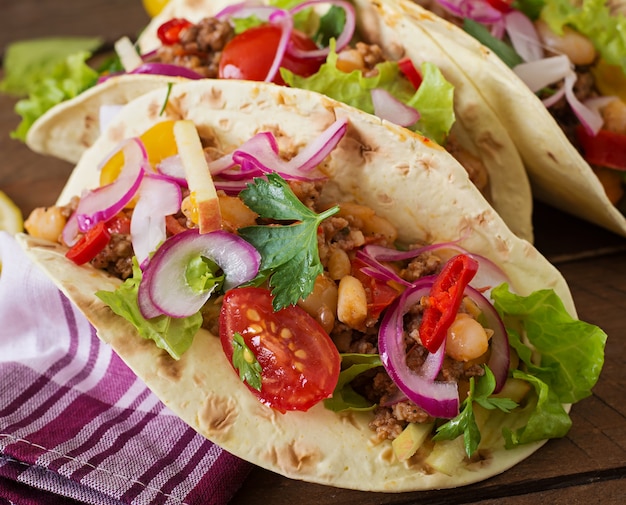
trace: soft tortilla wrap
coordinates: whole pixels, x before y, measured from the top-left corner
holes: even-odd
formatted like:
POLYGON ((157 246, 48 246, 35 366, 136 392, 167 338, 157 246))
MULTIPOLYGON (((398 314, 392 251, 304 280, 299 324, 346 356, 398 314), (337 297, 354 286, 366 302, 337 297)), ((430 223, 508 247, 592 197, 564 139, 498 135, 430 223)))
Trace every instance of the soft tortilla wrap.
MULTIPOLYGON (((485 193, 489 201, 511 229, 519 236, 532 242, 532 198, 529 181, 513 140, 501 120, 469 77, 475 66, 461 67, 439 46, 439 42, 429 40, 424 25, 444 22, 424 10, 424 20, 405 16, 403 5, 388 1, 356 0, 358 31, 364 42, 380 44, 388 59, 395 60, 409 56, 416 66, 428 61, 439 67, 446 79, 454 85, 454 96, 456 121, 451 131, 461 148, 483 162, 489 181, 485 193)), ((38 152, 47 153, 72 161, 77 161, 77 155, 94 140, 98 133, 97 110, 103 103, 122 103, 130 97, 128 89, 135 95, 147 90, 148 76, 141 76, 141 80, 132 78, 128 81, 117 77, 119 85, 97 86, 73 100, 55 108, 35 123, 28 138, 29 146, 38 152)), ((150 22, 137 42, 142 53, 149 53, 161 45, 156 33, 162 23, 174 17, 187 19, 194 22, 216 14, 225 7, 240 2, 236 0, 173 0, 167 4, 162 12, 150 22)), ((459 51, 474 40, 464 33, 460 40, 451 39, 449 45, 459 45, 459 51)), ((474 62, 482 56, 484 48, 474 46, 474 54, 465 61, 474 62)))
POLYGON ((415 20, 423 28, 425 37, 416 37, 414 44, 437 44, 450 62, 462 63, 473 61, 467 68, 467 79, 475 85, 510 134, 522 158, 531 182, 533 194, 536 198, 564 211, 591 222, 621 235, 626 235, 626 218, 609 200, 602 185, 589 165, 576 149, 542 102, 513 71, 499 57, 451 23, 436 19, 421 7, 413 3, 390 0, 395 2, 407 18, 415 20))
MULTIPOLYGON (((514 235, 469 180, 463 168, 441 148, 422 137, 315 93, 261 83, 204 80, 173 85, 163 115, 159 113, 166 99, 166 90, 157 90, 138 98, 123 109, 93 146, 84 154, 58 201, 64 203, 84 189, 98 186, 97 164, 123 139, 139 134, 155 123, 169 119, 188 119, 194 122, 201 136, 227 153, 260 131, 273 131, 283 152, 293 153, 316 137, 338 118, 349 118, 349 130, 336 149, 319 167, 331 177, 323 197, 333 201, 336 195, 369 205, 397 226, 401 234, 400 239, 407 242, 460 240, 459 245, 488 257, 504 269, 517 293, 526 294, 540 288, 554 288, 571 314, 576 314, 570 293, 562 276, 532 245, 514 235)), ((121 282, 89 266, 80 267, 65 259, 62 248, 22 234, 19 238, 24 248, 92 322, 102 340, 110 345, 169 408, 197 431, 234 454, 287 477, 341 487, 375 491, 395 492, 460 486, 488 478, 503 471, 529 456, 543 444, 538 442, 509 451, 498 448, 482 461, 458 467, 455 474, 428 473, 419 465, 401 464, 394 460, 390 443, 372 444, 367 413, 334 414, 319 403, 309 411, 280 414, 258 402, 233 371, 223 353, 219 339, 203 329, 198 332, 191 347, 178 362, 139 335, 124 319, 117 317, 93 292, 113 289, 121 282)))

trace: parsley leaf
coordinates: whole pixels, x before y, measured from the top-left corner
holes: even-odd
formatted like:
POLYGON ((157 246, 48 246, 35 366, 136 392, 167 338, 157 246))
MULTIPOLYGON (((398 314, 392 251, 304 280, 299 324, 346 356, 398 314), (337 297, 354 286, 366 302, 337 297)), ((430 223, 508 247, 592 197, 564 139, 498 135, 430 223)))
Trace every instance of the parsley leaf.
POLYGON ((476 384, 473 376, 470 380, 470 388, 468 396, 462 403, 459 415, 439 427, 433 439, 434 441, 445 440, 452 440, 462 435, 464 436, 464 444, 467 455, 471 457, 477 449, 481 439, 481 435, 475 419, 472 403, 476 402, 484 408, 489 410, 498 409, 508 413, 514 408, 517 407, 517 403, 510 399, 490 397, 494 390, 496 384, 494 375, 489 368, 485 366, 485 374, 476 384))
POLYGON ((239 372, 240 379, 259 391, 261 390, 261 375, 262 369, 256 357, 246 344, 240 333, 235 333, 233 337, 233 353, 232 360, 234 368, 239 372))
POLYGON ((245 227, 238 230, 240 236, 253 245, 259 252, 262 258, 258 278, 268 278, 274 296, 273 305, 275 311, 290 305, 295 305, 300 298, 305 298, 312 292, 316 277, 324 271, 320 261, 317 240, 317 230, 321 222, 339 210, 337 206, 319 214, 306 207, 291 190, 285 180, 276 173, 269 173, 266 179, 258 178, 239 194, 245 204, 263 218, 288 222, 283 225, 261 225, 245 227))

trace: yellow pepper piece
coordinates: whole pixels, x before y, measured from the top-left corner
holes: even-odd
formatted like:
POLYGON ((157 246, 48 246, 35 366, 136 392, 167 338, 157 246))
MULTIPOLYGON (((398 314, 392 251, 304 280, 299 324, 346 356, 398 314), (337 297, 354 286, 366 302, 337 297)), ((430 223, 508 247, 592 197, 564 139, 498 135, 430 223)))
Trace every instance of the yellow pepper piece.
POLYGON ((604 60, 600 60, 596 66, 591 71, 595 79, 596 85, 597 87, 604 96, 618 96, 622 101, 626 102, 626 76, 619 66, 607 64, 604 60))
MULTIPOLYGON (((147 151, 149 161, 153 169, 161 161, 166 158, 175 155, 178 151, 173 132, 173 127, 176 120, 167 120, 156 124, 141 135, 140 138, 144 144, 147 151)), ((100 185, 103 186, 112 182, 118 177, 124 162, 124 156, 122 151, 119 151, 109 159, 109 160, 102 168, 100 178, 100 185)))

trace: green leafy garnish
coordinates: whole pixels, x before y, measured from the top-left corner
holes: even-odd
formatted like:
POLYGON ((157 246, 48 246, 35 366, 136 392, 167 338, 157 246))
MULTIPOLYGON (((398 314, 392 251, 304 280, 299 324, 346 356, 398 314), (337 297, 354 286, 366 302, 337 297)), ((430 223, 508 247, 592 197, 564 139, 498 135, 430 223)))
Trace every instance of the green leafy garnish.
POLYGON ((565 309, 561 300, 553 290, 539 290, 528 296, 520 296, 510 292, 507 285, 503 284, 491 291, 494 305, 502 318, 509 335, 510 344, 517 352, 529 373, 546 383, 562 403, 573 403, 589 396, 592 388, 597 381, 604 362, 604 348, 607 336, 605 332, 598 327, 571 317, 565 309), (524 337, 541 357, 541 363, 533 362, 530 348, 522 342, 524 337))
POLYGON ((185 271, 185 278, 188 285, 195 291, 204 293, 208 291, 212 292, 221 289, 225 279, 225 277, 219 266, 213 261, 203 256, 197 256, 189 261, 185 271))
POLYGON ((261 391, 261 377, 262 369, 255 355, 246 344, 240 333, 235 333, 233 337, 233 351, 232 362, 234 367, 239 373, 240 379, 248 384, 255 389, 261 391))
POLYGON ((419 131, 439 144, 443 143, 455 119, 453 107, 453 87, 443 76, 438 68, 430 63, 425 63, 421 66, 423 81, 417 91, 408 80, 401 75, 397 62, 387 61, 376 65, 377 75, 365 77, 360 70, 345 72, 337 68, 337 54, 335 50, 335 39, 330 41, 330 52, 326 61, 315 74, 308 77, 298 76, 284 68, 280 69, 281 75, 289 86, 315 91, 371 114, 375 113, 370 90, 383 88, 400 101, 416 109, 420 115, 420 119, 410 129, 419 131))
POLYGON ((356 411, 364 411, 371 410, 376 406, 352 389, 350 384, 356 377, 365 372, 383 365, 378 354, 359 354, 347 353, 341 355, 342 361, 342 371, 340 372, 337 384, 331 398, 324 400, 325 407, 331 411, 338 412, 349 410, 356 411))
POLYGON ((470 378, 470 387, 468 396, 462 403, 459 415, 437 428, 433 441, 446 440, 453 440, 462 435, 464 436, 464 443, 466 454, 471 457, 477 449, 481 439, 481 435, 474 415, 473 406, 474 401, 484 408, 490 410, 498 409, 506 413, 517 407, 517 403, 507 398, 491 397, 496 385, 495 377, 489 368, 485 366, 485 374, 475 383, 474 377, 470 378))
POLYGON ((140 312, 137 300, 138 288, 142 278, 142 273, 136 262, 136 258, 133 258, 133 276, 129 278, 113 292, 99 290, 95 295, 109 306, 114 313, 130 322, 137 330, 140 335, 144 338, 153 340, 158 347, 169 353, 172 358, 178 360, 191 345, 194 336, 202 324, 202 316, 200 312, 188 317, 180 318, 174 318, 164 315, 146 320, 140 312))
POLYGON ((324 271, 320 261, 317 240, 317 230, 320 222, 339 211, 337 205, 318 215, 308 208, 296 197, 282 177, 275 173, 269 173, 266 180, 258 178, 239 194, 244 203, 261 217, 287 223, 283 225, 255 226, 244 227, 238 230, 239 234, 256 248, 262 256, 259 274, 260 278, 268 278, 274 296, 273 305, 276 310, 295 304, 302 298, 306 298, 312 291, 316 277, 324 271))

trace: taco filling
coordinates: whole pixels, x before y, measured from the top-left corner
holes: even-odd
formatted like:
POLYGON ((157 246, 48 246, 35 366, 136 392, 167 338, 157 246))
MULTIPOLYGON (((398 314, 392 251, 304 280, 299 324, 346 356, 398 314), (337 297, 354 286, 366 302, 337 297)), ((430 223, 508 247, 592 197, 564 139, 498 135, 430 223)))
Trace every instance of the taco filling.
POLYGON ((624 32, 626 18, 624 10, 619 3, 590 0, 579 2, 548 0, 539 2, 491 0, 481 0, 476 2, 426 0, 417 2, 456 24, 494 51, 543 102, 571 143, 590 166, 604 188, 609 201, 624 213, 626 209, 625 189, 626 157, 626 65, 624 58, 626 43, 624 32))
POLYGON ((153 341, 174 362, 184 357, 201 327, 220 337, 223 352, 248 390, 264 405, 277 412, 306 411, 320 403, 340 417, 351 412, 369 413, 368 423, 377 444, 391 439, 396 461, 412 461, 428 471, 453 475, 459 467, 490 458, 492 451, 566 435, 571 423, 563 406, 588 396, 601 367, 605 335, 598 329, 570 317, 555 292, 546 289, 522 297, 510 291, 507 275, 488 259, 450 242, 435 244, 402 244, 396 226, 367 206, 349 201, 328 201, 323 163, 345 136, 350 120, 337 118, 321 135, 295 152, 282 153, 272 131, 261 131, 231 152, 223 152, 189 120, 164 120, 140 136, 125 140, 120 150, 103 162, 100 174, 101 186, 72 199, 68 205, 35 210, 24 225, 31 236, 54 237, 66 248, 66 261, 91 266, 123 281, 116 290, 96 293, 114 313, 131 322, 140 336, 153 341))

